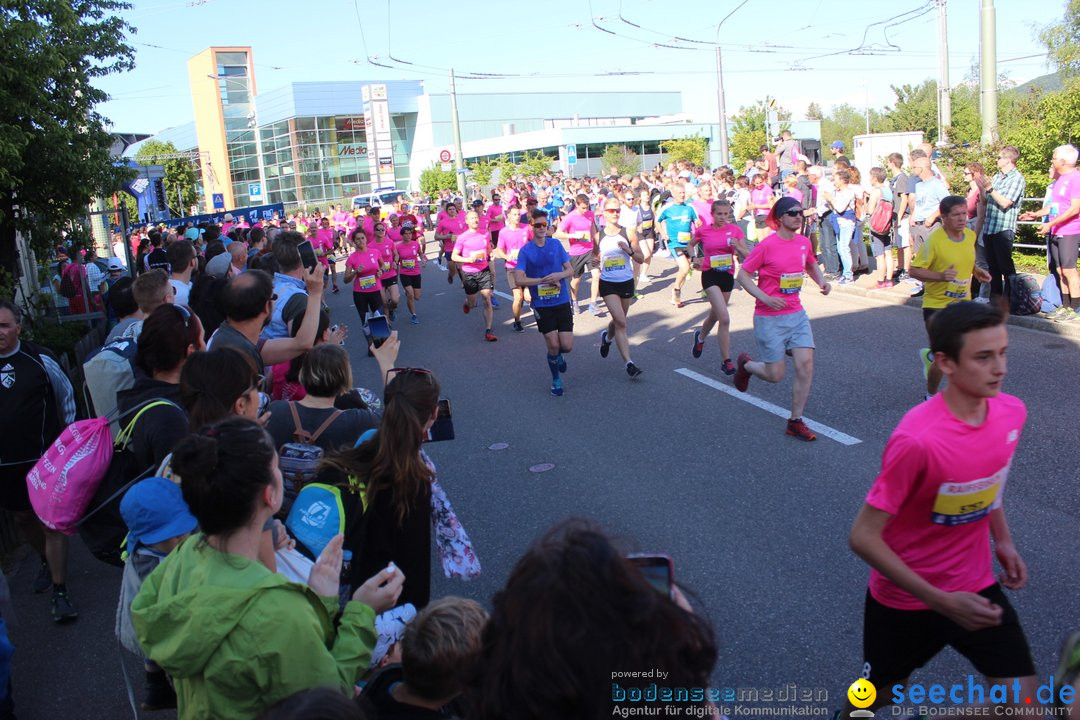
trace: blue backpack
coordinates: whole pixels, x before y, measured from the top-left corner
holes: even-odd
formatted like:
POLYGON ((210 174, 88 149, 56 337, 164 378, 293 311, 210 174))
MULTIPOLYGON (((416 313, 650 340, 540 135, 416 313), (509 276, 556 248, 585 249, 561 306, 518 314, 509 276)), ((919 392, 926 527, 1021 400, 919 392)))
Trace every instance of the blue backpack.
MULTIPOLYGON (((338 486, 316 482, 307 484, 300 490, 289 511, 285 524, 290 533, 297 540, 297 550, 316 560, 333 536, 346 533, 346 513, 341 490, 338 486)), ((360 518, 349 518, 354 523, 366 517, 367 502, 366 493, 360 490, 360 518)))

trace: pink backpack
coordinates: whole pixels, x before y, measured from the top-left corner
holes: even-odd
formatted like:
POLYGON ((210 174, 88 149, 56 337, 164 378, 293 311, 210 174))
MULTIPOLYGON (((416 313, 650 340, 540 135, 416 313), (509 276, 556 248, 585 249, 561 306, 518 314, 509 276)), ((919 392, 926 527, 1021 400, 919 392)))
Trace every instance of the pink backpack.
MULTIPOLYGON (((45 526, 67 535, 74 534, 109 467, 114 453, 114 443, 109 427, 115 413, 110 413, 105 416, 76 421, 67 426, 36 463, 26 478, 29 497, 34 511, 45 526)), ((116 442, 126 441, 140 415, 151 406, 168 402, 150 400, 116 417, 136 412, 136 416, 120 434, 116 442)))

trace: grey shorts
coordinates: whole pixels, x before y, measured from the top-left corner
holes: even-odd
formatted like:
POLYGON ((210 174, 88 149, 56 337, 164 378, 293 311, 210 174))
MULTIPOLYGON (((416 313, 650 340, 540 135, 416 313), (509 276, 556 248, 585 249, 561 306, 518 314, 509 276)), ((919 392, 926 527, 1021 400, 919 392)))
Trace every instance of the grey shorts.
POLYGON ((760 357, 756 359, 766 363, 783 361, 786 351, 798 348, 815 348, 811 327, 805 309, 798 312, 772 316, 762 315, 754 315, 754 336, 759 348, 760 357))

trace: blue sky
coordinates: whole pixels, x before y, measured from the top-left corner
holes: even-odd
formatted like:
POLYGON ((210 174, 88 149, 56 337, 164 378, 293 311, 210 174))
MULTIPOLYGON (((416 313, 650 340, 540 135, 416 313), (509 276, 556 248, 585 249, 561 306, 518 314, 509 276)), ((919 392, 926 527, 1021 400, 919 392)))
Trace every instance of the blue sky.
MULTIPOLYGON (((715 52, 718 23, 727 16, 719 32, 724 62, 725 97, 729 114, 770 94, 799 120, 812 100, 825 108, 845 102, 860 108, 886 106, 895 99, 890 87, 937 77, 937 14, 932 2, 858 3, 851 0, 562 0, 504 3, 380 0, 307 0, 301 3, 276 0, 136 0, 125 16, 138 31, 129 39, 137 51, 135 70, 96 83, 113 97, 99 108, 119 132, 155 132, 193 119, 185 60, 210 45, 248 45, 253 48, 258 88, 263 91, 296 81, 421 79, 430 92, 446 91, 449 65, 459 74, 458 92, 630 90, 681 90, 684 109, 705 122, 716 118, 715 52), (482 79, 483 74, 517 77, 482 79), (368 57, 391 68, 370 65, 368 57)), ((1048 72, 1043 49, 1036 40, 1037 26, 1061 17, 1065 0, 1038 3, 1048 11, 1033 19, 1032 2, 996 0, 999 71, 1019 83, 1048 72)), ((948 15, 951 85, 962 83, 979 57, 979 0, 951 0, 948 15)))

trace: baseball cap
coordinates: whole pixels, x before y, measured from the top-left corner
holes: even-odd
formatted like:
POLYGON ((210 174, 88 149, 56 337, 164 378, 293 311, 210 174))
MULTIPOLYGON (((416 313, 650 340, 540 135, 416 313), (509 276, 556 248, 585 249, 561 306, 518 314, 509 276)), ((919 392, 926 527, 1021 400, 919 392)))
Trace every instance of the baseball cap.
POLYGON ((234 216, 230 213, 226 213, 224 216, 224 220, 230 222, 234 220, 234 216))
POLYGON ((114 257, 108 260, 107 266, 109 271, 122 271, 125 269, 123 264, 118 258, 114 257))
POLYGON ((472 207, 482 207, 484 203, 483 200, 477 199, 472 202, 472 207))
POLYGON ((120 513, 129 530, 127 550, 131 554, 138 544, 151 545, 192 532, 197 528, 198 522, 191 513, 183 498, 180 486, 163 477, 150 477, 133 485, 125 494, 120 503, 120 513))
POLYGON ((832 143, 830 147, 833 149, 845 150, 845 144, 841 141, 837 140, 832 143))
POLYGON ((206 273, 212 277, 219 278, 223 278, 227 277, 231 264, 231 255, 227 252, 221 252, 210 260, 206 265, 206 273))

